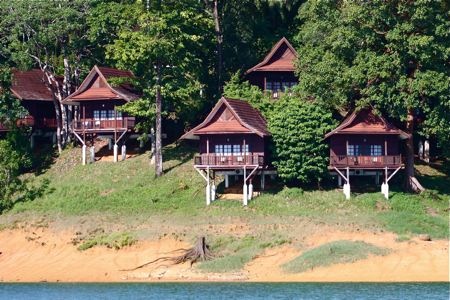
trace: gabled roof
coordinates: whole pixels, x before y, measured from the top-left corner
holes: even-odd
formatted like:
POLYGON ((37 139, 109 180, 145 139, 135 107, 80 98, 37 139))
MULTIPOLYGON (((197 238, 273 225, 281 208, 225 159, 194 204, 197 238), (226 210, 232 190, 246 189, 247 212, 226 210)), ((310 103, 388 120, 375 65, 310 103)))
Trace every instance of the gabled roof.
POLYGON ((181 139, 197 139, 196 135, 209 134, 226 134, 243 133, 256 134, 261 137, 270 136, 265 120, 259 111, 251 106, 247 101, 222 97, 215 106, 203 122, 182 136, 181 139))
POLYGON ((383 116, 374 114, 372 108, 365 108, 358 111, 354 111, 348 115, 344 120, 337 128, 325 135, 325 139, 329 137, 336 134, 379 134, 398 135, 400 138, 405 139, 409 137, 410 135, 391 124, 386 120, 383 116))
POLYGON ((284 37, 275 44, 271 50, 266 56, 263 61, 259 63, 245 72, 247 74, 257 71, 288 71, 293 72, 295 69, 294 65, 294 61, 298 56, 296 51, 285 37, 284 37))
POLYGON ((95 65, 78 89, 62 101, 68 104, 75 104, 81 101, 104 100, 124 100, 128 102, 140 98, 130 83, 123 83, 113 87, 107 80, 111 78, 134 78, 132 71, 126 71, 105 67, 99 67, 95 65), (103 87, 92 87, 93 83, 99 78, 102 83, 103 87))
POLYGON ((34 69, 27 71, 13 70, 12 73, 11 91, 18 99, 23 100, 49 101, 53 101, 53 97, 52 93, 47 86, 45 80, 44 73, 39 69, 34 69))

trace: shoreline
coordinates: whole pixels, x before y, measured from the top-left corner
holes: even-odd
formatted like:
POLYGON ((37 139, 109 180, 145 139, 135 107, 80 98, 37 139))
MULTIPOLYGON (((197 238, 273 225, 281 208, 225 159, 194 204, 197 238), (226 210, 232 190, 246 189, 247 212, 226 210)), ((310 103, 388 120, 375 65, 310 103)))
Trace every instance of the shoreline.
POLYGON ((0 283, 162 283, 204 283, 208 282, 289 283, 297 282, 308 283, 402 283, 413 282, 418 283, 449 282, 449 240, 422 241, 415 238, 408 241, 396 241, 396 235, 391 233, 350 232, 336 231, 312 235, 307 241, 305 247, 311 248, 333 240, 361 240, 377 245, 383 245, 393 251, 385 256, 373 256, 351 263, 337 264, 293 274, 282 272, 280 265, 298 256, 302 251, 290 245, 285 245, 269 248, 245 265, 242 270, 228 273, 205 273, 197 269, 195 265, 191 268, 189 263, 174 265, 157 264, 132 271, 119 271, 123 269, 131 268, 160 257, 175 249, 184 248, 190 246, 186 242, 169 238, 164 238, 157 240, 142 240, 133 245, 117 250, 99 246, 81 252, 70 242, 74 236, 73 232, 55 232, 45 228, 31 228, 27 229, 7 229, 0 232, 0 283))

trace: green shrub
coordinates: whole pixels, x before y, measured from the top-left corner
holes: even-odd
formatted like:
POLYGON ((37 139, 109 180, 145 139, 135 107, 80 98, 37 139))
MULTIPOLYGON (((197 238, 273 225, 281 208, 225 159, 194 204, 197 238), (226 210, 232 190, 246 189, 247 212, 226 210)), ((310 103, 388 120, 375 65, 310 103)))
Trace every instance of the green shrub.
POLYGON ((341 263, 348 263, 367 258, 369 254, 374 255, 386 255, 389 251, 388 249, 384 249, 361 241, 350 241, 342 240, 340 241, 336 241, 322 245, 316 248, 306 251, 296 258, 282 265, 282 267, 286 272, 293 273, 297 273, 324 266, 341 263))
POLYGON ((77 247, 78 250, 83 251, 91 248, 95 246, 104 246, 118 250, 124 247, 133 245, 137 241, 134 236, 128 233, 115 233, 108 235, 102 235, 88 239, 82 243, 77 247))

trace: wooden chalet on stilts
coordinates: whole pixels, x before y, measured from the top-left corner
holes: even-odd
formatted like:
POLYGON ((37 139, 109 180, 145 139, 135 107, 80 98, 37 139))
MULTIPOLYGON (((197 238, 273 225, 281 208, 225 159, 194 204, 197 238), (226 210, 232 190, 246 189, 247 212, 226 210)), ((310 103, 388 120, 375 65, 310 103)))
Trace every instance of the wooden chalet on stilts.
MULTIPOLYGON (((55 114, 55 110, 52 93, 46 84, 43 72, 39 69, 32 69, 34 70, 25 71, 13 70, 12 74, 11 91, 13 95, 17 98, 28 113, 24 115, 17 121, 17 125, 31 127, 32 131, 30 138, 32 148, 35 146, 35 137, 50 137, 55 143, 56 137, 56 130, 57 124, 55 114)), ((0 131, 8 131, 7 127, 1 124, 0 125, 0 131)))
POLYGON ((245 76, 250 83, 250 84, 258 86, 262 90, 271 94, 272 98, 280 98, 281 93, 288 92, 292 87, 298 83, 298 79, 294 72, 295 70, 294 63, 297 58, 297 53, 287 39, 284 37, 276 43, 272 49, 266 56, 263 61, 246 71, 245 76))
POLYGON ((122 161, 126 157, 126 148, 124 142, 127 134, 132 132, 135 125, 135 118, 124 113, 117 111, 116 108, 140 97, 134 89, 131 83, 127 83, 126 78, 132 78, 135 76, 129 71, 124 71, 112 68, 94 66, 88 75, 77 90, 66 98, 63 103, 69 105, 73 105, 78 107, 78 118, 72 122, 72 132, 82 144, 82 163, 86 165, 86 151, 87 143, 91 142, 90 156, 92 162, 94 159, 94 149, 93 144, 95 138, 100 137, 108 138, 110 147, 113 148, 114 158, 114 162, 118 162, 118 144, 122 142, 122 161), (115 85, 108 81, 114 78, 119 78, 122 83, 115 85))
POLYGON ((381 191, 387 200, 388 199, 389 191, 388 181, 403 167, 400 145, 401 140, 409 138, 408 134, 389 123, 386 119, 379 115, 374 114, 372 108, 368 108, 350 113, 338 127, 324 136, 329 141, 330 147, 330 160, 329 169, 331 173, 338 176, 339 185, 342 186, 342 179, 344 179, 343 192, 348 200, 350 197, 350 180, 351 176, 375 176, 376 185, 380 183, 380 175, 384 174, 384 178, 381 187, 381 191))
POLYGON ((265 120, 259 111, 254 108, 246 101, 222 97, 202 123, 182 136, 181 139, 194 139, 199 140, 199 154, 194 159, 194 167, 206 181, 206 202, 208 206, 216 197, 216 175, 220 174, 225 176, 225 187, 229 187, 229 176, 243 176, 243 205, 247 205, 253 194, 253 180, 257 174, 261 177, 261 189, 264 189, 265 175, 269 175, 267 159, 267 138, 271 135, 267 129, 265 120))

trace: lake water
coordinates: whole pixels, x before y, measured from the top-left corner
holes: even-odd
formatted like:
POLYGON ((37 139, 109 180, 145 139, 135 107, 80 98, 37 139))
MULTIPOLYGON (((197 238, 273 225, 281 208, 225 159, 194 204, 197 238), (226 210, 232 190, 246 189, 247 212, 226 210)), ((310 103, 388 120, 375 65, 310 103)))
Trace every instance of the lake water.
POLYGON ((62 299, 66 300, 75 299, 156 299, 160 300, 173 299, 238 299, 242 300, 251 299, 385 299, 419 299, 423 300, 430 299, 449 299, 449 283, 314 283, 134 283, 82 284, 42 283, 0 283, 0 299, 14 300, 19 299, 62 299))

